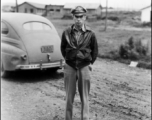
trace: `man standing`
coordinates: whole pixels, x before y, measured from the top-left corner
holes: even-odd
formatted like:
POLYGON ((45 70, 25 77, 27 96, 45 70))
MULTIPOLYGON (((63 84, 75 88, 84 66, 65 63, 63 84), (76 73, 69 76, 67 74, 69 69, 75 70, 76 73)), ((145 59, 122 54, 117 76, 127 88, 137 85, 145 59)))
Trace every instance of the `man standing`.
POLYGON ((66 105, 65 116, 65 120, 72 120, 73 106, 74 99, 76 91, 76 84, 78 81, 78 89, 80 96, 82 106, 81 107, 81 120, 89 120, 89 103, 88 98, 89 100, 90 82, 90 72, 92 68, 89 65, 94 63, 97 57, 98 51, 98 47, 96 37, 89 27, 85 25, 86 16, 87 10, 81 6, 77 6, 76 8, 71 11, 75 24, 74 24, 65 30, 62 35, 61 47, 61 51, 66 63, 64 67, 64 79, 66 95, 66 105))

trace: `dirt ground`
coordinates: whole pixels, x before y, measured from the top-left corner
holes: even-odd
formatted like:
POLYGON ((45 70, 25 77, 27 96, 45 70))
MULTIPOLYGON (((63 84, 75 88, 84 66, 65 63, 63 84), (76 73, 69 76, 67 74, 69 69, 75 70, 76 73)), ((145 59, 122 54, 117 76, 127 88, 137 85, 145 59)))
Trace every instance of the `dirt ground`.
MULTIPOLYGON (((106 60, 98 59, 93 66, 91 85, 90 98, 90 117, 96 120, 151 120, 151 70, 148 70, 130 67, 124 64, 119 63, 115 61, 106 60)), ((17 75, 10 77, 1 79, 1 120, 64 120, 65 98, 65 94, 63 76, 62 70, 59 70, 56 74, 52 73, 47 73, 43 72, 38 74, 37 72, 21 73, 17 75)), ((75 98, 74 105, 73 120, 80 120, 80 113, 81 105, 79 96, 78 91, 75 98)))

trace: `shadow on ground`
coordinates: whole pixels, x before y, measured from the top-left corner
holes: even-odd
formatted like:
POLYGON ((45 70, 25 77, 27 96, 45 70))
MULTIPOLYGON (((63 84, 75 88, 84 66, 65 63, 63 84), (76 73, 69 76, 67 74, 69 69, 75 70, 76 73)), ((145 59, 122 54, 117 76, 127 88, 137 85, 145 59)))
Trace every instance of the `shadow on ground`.
POLYGON ((60 69, 57 70, 57 71, 53 69, 48 69, 50 70, 26 70, 22 71, 8 72, 6 76, 1 79, 3 79, 7 81, 17 82, 24 83, 32 83, 42 81, 53 80, 57 80, 63 77, 63 71, 60 69))

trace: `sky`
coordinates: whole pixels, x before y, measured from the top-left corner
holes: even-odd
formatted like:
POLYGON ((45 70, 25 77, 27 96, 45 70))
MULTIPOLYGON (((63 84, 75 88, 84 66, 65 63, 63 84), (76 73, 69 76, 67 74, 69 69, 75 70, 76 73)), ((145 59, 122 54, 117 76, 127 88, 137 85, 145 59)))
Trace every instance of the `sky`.
MULTIPOLYGON (((17 0, 18 2, 18 4, 20 4, 26 1, 28 2, 32 2, 39 3, 47 5, 51 4, 56 5, 64 5, 66 3, 100 3, 104 8, 106 5, 106 1, 108 1, 108 7, 118 8, 133 9, 140 9, 148 6, 151 5, 151 0, 17 0)), ((15 5, 16 0, 1 0, 1 4, 2 2, 1 6, 2 5, 8 3, 14 3, 15 5)))

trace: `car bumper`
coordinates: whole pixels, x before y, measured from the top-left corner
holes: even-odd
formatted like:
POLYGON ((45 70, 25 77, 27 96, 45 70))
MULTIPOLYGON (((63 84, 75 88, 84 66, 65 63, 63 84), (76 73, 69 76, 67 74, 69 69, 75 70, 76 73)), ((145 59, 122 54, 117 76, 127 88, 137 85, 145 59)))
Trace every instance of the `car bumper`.
POLYGON ((61 61, 51 63, 47 63, 37 64, 23 65, 17 65, 16 68, 17 70, 21 69, 22 70, 35 69, 39 69, 43 70, 41 69, 53 68, 58 67, 62 68, 64 66, 65 62, 64 60, 59 60, 61 61))

